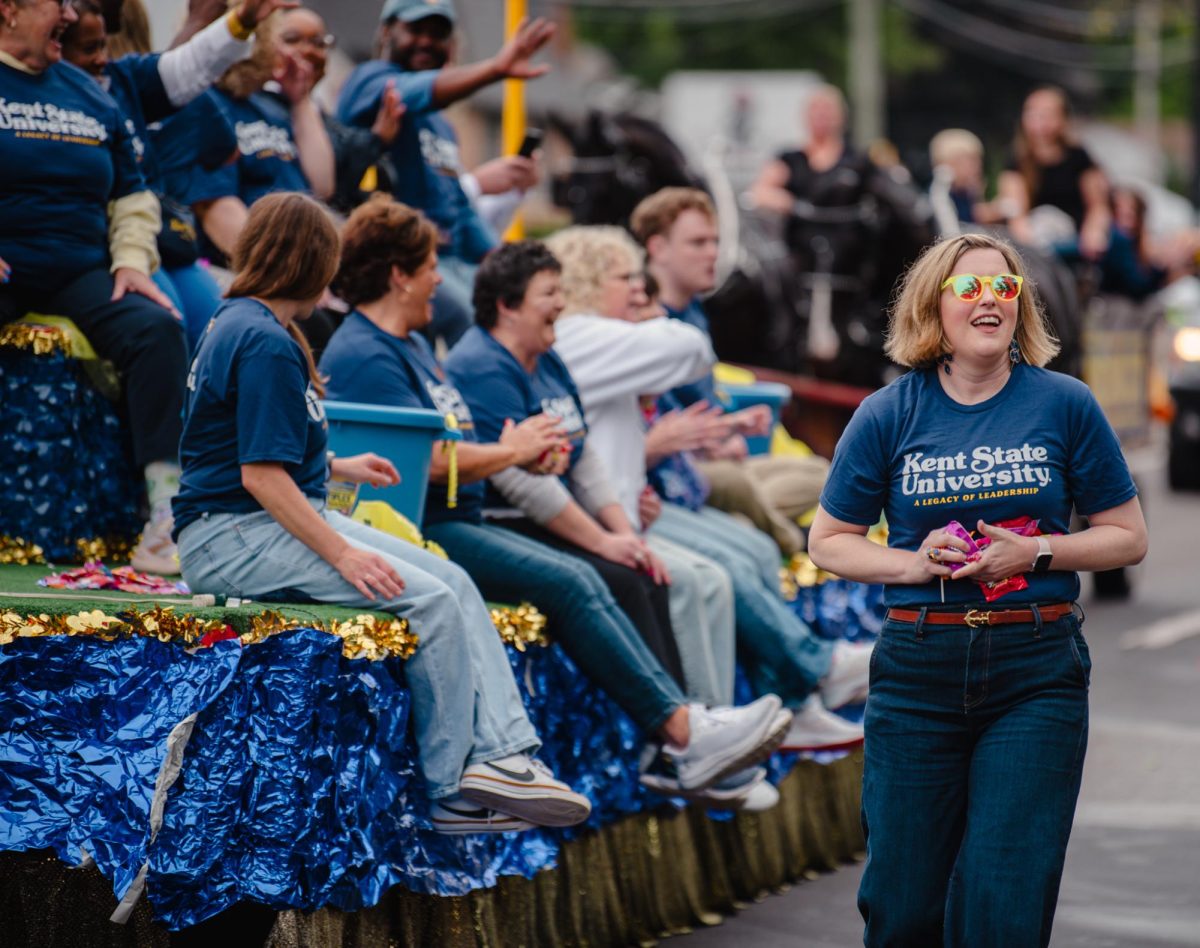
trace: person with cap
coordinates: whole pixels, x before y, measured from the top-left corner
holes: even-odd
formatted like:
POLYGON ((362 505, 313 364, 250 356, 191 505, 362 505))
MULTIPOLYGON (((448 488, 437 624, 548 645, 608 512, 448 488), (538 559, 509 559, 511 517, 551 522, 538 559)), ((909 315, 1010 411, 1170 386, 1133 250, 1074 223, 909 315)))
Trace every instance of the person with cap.
POLYGON ((427 333, 452 346, 472 323, 471 297, 475 265, 497 244, 497 235, 472 203, 475 196, 529 188, 537 178, 532 160, 516 157, 485 163, 471 176, 464 174, 455 132, 440 110, 488 85, 507 78, 530 79, 544 75, 550 67, 531 64, 531 58, 554 36, 555 26, 544 19, 522 22, 513 36, 491 57, 466 65, 448 67, 455 39, 456 13, 450 0, 387 0, 382 8, 379 43, 380 58, 359 66, 347 80, 338 102, 337 119, 360 128, 371 124, 389 87, 398 91, 405 107, 405 121, 390 150, 396 174, 391 186, 394 196, 406 205, 422 210, 439 229, 439 270, 444 280, 436 296, 434 319, 427 333))

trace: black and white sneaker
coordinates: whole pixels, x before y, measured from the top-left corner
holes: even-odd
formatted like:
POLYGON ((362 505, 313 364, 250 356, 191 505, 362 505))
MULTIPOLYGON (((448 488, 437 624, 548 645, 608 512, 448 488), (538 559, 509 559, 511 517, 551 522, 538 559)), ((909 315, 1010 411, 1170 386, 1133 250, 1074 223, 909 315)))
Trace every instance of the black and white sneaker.
POLYGON ((435 830, 442 834, 457 835, 488 833, 503 833, 533 829, 534 825, 505 813, 477 806, 457 796, 438 801, 432 801, 430 807, 430 818, 435 830))
POLYGON ((650 766, 639 777, 639 783, 654 792, 682 798, 710 809, 742 809, 746 800, 765 779, 768 772, 762 767, 752 767, 734 773, 701 790, 689 790, 680 785, 677 773, 670 759, 665 755, 659 755, 650 766))
POLYGON ((461 796, 481 806, 491 808, 540 826, 561 827, 576 825, 586 820, 592 810, 588 799, 557 779, 545 764, 524 754, 518 754, 492 761, 471 765, 466 768, 460 783, 461 796))

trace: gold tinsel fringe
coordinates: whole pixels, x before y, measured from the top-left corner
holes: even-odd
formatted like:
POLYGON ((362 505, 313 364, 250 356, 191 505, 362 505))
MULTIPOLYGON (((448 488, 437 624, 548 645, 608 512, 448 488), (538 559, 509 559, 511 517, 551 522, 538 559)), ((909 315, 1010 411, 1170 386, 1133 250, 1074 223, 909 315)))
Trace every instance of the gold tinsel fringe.
POLYGON ((547 618, 532 604, 525 602, 516 607, 504 606, 493 607, 490 611, 491 618, 503 642, 523 652, 529 646, 547 647, 550 643, 545 633, 547 618))
POLYGON ((0 347, 31 351, 35 355, 47 355, 59 351, 68 357, 72 355, 72 345, 70 335, 59 327, 22 323, 10 323, 0 328, 0 347))
MULTIPOLYGON (((98 538, 78 539, 75 542, 77 557, 74 562, 82 563, 112 561, 122 562, 127 561, 138 538, 131 538, 114 537, 98 538)), ((2 536, 0 540, 0 565, 41 565, 47 562, 42 547, 18 537, 2 536)))
MULTIPOLYGON (((206 635, 226 632, 227 624, 219 619, 205 619, 193 614, 175 612, 173 606, 156 606, 147 611, 123 610, 114 616, 98 609, 65 615, 0 613, 0 645, 9 644, 18 638, 50 636, 86 636, 108 641, 138 636, 190 647, 197 647, 206 635)), ((390 657, 410 658, 419 643, 418 636, 411 632, 407 620, 360 615, 351 620, 297 620, 269 610, 251 618, 249 630, 240 636, 242 644, 249 645, 286 630, 303 627, 316 629, 340 637, 345 657, 377 660, 390 657)))
MULTIPOLYGON (((781 804, 763 814, 741 814, 731 822, 714 822, 694 807, 677 813, 664 810, 630 817, 563 845, 557 867, 533 878, 505 877, 493 888, 458 897, 437 897, 391 888, 376 907, 351 913, 332 910, 280 913, 268 948, 421 948, 431 945, 472 948, 505 945, 542 946, 651 944, 659 938, 717 924, 745 904, 861 857, 864 846, 859 815, 862 760, 857 754, 830 765, 800 762, 780 786, 781 804)), ((116 904, 111 887, 95 868, 71 869, 46 852, 0 853, 0 872, 6 880, 3 903, 9 908, 5 944, 17 948, 68 943, 74 948, 167 948, 167 933, 152 921, 150 899, 140 900, 128 925, 116 930, 107 920, 116 904)))

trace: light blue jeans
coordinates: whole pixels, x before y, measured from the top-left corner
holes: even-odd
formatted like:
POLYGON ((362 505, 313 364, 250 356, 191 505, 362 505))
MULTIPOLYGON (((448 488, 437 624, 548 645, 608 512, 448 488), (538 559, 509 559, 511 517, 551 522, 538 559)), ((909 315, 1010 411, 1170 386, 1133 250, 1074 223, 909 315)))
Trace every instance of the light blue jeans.
POLYGON ((478 590, 463 569, 412 545, 328 510, 320 502, 310 501, 327 522, 353 546, 381 554, 406 583, 401 597, 369 601, 333 567, 263 511, 247 514, 212 513, 188 525, 178 537, 182 575, 193 591, 272 601, 312 601, 385 611, 407 619, 420 644, 405 666, 420 764, 431 799, 445 798, 457 793, 464 766, 538 749, 541 742, 527 717, 502 644, 478 590))
POLYGON ((659 536, 718 562, 728 572, 733 584, 738 653, 756 694, 776 693, 789 707, 801 704, 827 673, 831 663, 833 644, 817 637, 783 600, 780 592, 778 547, 766 535, 726 514, 706 508, 701 514, 677 505, 664 502, 662 514, 648 532, 650 536, 659 536))

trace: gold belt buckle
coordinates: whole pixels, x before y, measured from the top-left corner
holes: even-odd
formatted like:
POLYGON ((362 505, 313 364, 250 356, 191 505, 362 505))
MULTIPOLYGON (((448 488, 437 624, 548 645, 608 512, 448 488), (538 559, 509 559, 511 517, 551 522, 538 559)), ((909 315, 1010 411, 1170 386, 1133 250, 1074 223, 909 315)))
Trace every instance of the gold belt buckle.
POLYGON ((964 616, 964 621, 967 626, 973 629, 991 624, 992 611, 987 611, 981 612, 975 609, 969 609, 964 616))

